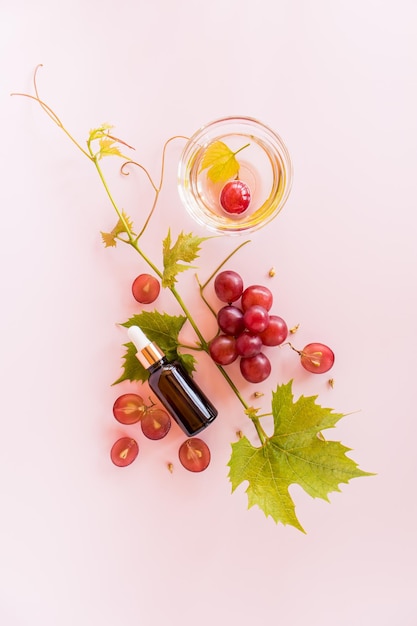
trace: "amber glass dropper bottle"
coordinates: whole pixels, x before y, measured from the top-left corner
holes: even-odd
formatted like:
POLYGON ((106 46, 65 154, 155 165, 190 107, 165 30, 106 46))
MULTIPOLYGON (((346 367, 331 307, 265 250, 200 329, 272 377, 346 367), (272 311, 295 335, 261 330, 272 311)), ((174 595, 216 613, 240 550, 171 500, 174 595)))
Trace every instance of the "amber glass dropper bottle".
POLYGON ((136 347, 138 360, 149 373, 148 384, 157 397, 182 429, 188 436, 192 436, 200 432, 212 423, 218 413, 216 409, 178 361, 168 361, 165 355, 155 343, 150 341, 139 327, 132 326, 128 328, 129 338, 136 347))

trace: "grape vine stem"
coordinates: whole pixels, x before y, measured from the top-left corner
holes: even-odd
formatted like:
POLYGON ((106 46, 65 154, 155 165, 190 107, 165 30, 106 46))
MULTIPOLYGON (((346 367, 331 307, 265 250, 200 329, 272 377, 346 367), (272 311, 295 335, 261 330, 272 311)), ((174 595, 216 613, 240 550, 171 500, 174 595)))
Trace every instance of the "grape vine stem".
MULTIPOLYGON (((43 65, 39 64, 35 69, 33 81, 34 85, 35 95, 23 93, 12 93, 11 95, 26 97, 37 102, 48 116, 65 134, 84 156, 88 158, 94 165, 108 197, 124 229, 127 239, 118 237, 120 241, 129 245, 137 252, 161 280, 164 275, 139 246, 138 241, 145 231, 153 214, 163 185, 166 150, 169 143, 175 139, 188 139, 180 134, 168 139, 163 148, 159 185, 155 184, 147 169, 142 165, 132 160, 125 161, 121 168, 121 173, 127 176, 126 167, 130 164, 139 167, 146 175, 155 193, 153 205, 138 235, 133 232, 123 212, 119 208, 112 194, 99 162, 101 155, 93 150, 92 143, 96 138, 90 136, 87 142, 87 150, 73 137, 50 106, 40 98, 36 81, 38 69, 43 65)), ((262 444, 264 444, 267 437, 261 425, 257 411, 248 405, 236 385, 222 366, 216 364, 218 369, 242 405, 253 423, 262 444)), ((194 349, 204 351, 209 355, 209 346, 184 301, 175 287, 169 286, 170 290, 197 336, 199 343, 194 349)), ((213 314, 216 314, 204 296, 204 290, 220 269, 234 254, 249 242, 249 239, 239 245, 233 252, 228 255, 203 284, 198 281, 200 291, 200 295, 213 314)), ((125 145, 125 143, 107 134, 107 137, 125 145)))

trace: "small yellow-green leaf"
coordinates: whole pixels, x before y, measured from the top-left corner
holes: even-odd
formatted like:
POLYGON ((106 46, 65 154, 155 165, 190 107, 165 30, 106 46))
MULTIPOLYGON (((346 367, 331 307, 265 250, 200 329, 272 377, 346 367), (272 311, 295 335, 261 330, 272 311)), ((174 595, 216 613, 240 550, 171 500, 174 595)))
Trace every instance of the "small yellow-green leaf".
POLYGON ((239 163, 235 155, 243 148, 240 148, 237 152, 233 152, 223 141, 215 141, 206 149, 200 166, 200 172, 201 172, 207 169, 207 177, 213 182, 225 182, 232 178, 237 176, 240 168, 239 163))
POLYGON ((107 123, 103 123, 100 127, 90 130, 89 137, 87 143, 90 148, 92 143, 98 141, 99 149, 95 154, 95 158, 100 159, 106 156, 117 156, 128 159, 121 151, 120 146, 122 145, 134 150, 134 148, 119 138, 114 136, 109 131, 114 127, 107 123))
POLYGON ((131 233, 133 229, 133 224, 131 219, 130 219, 123 210, 122 215, 125 220, 119 219, 112 231, 108 233, 101 231, 102 239, 105 247, 112 247, 116 246, 117 241, 116 240, 118 235, 122 233, 127 232, 127 227, 131 233))
POLYGON ((108 233, 101 231, 102 240, 106 248, 109 247, 115 247, 117 242, 116 241, 116 236, 111 233, 108 233))
POLYGON ((107 137, 103 137, 99 139, 99 148, 100 146, 99 155, 100 159, 106 156, 117 156, 124 157, 114 140, 107 137))
POLYGON ((91 142, 101 137, 105 136, 108 132, 113 127, 111 124, 107 123, 103 123, 100 127, 93 129, 90 130, 89 137, 89 142, 91 142))

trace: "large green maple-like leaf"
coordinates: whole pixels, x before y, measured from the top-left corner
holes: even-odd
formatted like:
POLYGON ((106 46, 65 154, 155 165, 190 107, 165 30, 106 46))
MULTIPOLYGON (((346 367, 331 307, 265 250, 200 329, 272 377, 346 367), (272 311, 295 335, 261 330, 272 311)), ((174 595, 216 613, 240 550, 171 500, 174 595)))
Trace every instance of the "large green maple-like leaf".
MULTIPOLYGON (((191 355, 178 352, 179 343, 178 336, 186 320, 186 316, 171 316, 164 313, 143 311, 139 314, 133 316, 121 325, 127 328, 134 325, 140 327, 146 335, 150 341, 154 341, 164 353, 168 360, 177 360, 181 363, 188 373, 192 374, 195 369, 195 358, 191 355)), ((123 373, 113 384, 117 384, 125 380, 134 381, 146 381, 149 376, 148 371, 141 365, 136 356, 137 349, 132 342, 125 344, 126 352, 124 356, 123 373)))
POLYGON ((176 281, 176 277, 178 273, 196 267, 189 264, 197 258, 200 250, 201 243, 207 239, 195 236, 191 233, 185 234, 182 231, 175 242, 171 247, 171 234, 169 229, 167 237, 163 241, 163 262, 164 268, 162 280, 163 287, 173 287, 176 281), (183 260, 186 264, 178 262, 183 260))
POLYGON ((274 422, 274 433, 259 447, 253 446, 245 436, 232 445, 232 454, 229 464, 230 470, 229 475, 233 492, 242 482, 247 481, 248 508, 257 505, 266 515, 270 515, 277 523, 289 524, 305 532, 296 516, 294 503, 289 493, 290 484, 298 484, 311 496, 328 500, 328 494, 335 491, 340 491, 339 485, 356 477, 372 475, 359 469, 356 463, 345 454, 351 450, 338 442, 325 440, 320 431, 333 427, 344 415, 318 405, 315 401, 318 396, 308 397, 301 396, 295 402, 292 393, 292 380, 288 383, 280 386, 272 395, 272 411, 274 422))

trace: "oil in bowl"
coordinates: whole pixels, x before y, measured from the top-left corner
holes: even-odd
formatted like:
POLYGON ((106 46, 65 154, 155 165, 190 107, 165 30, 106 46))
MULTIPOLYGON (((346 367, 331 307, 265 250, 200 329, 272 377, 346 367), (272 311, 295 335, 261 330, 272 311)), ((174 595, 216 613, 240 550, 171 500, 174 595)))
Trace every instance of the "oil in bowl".
POLYGON ((188 140, 181 157, 179 167, 179 192, 185 207, 196 221, 217 233, 232 234, 249 233, 269 223, 279 212, 287 200, 290 191, 292 179, 292 166, 288 151, 282 140, 274 131, 255 119, 246 117, 229 117, 211 123, 203 127, 188 140), (227 185, 230 189, 228 204, 221 200, 227 185), (244 194, 244 205, 236 204, 240 192, 244 194))

